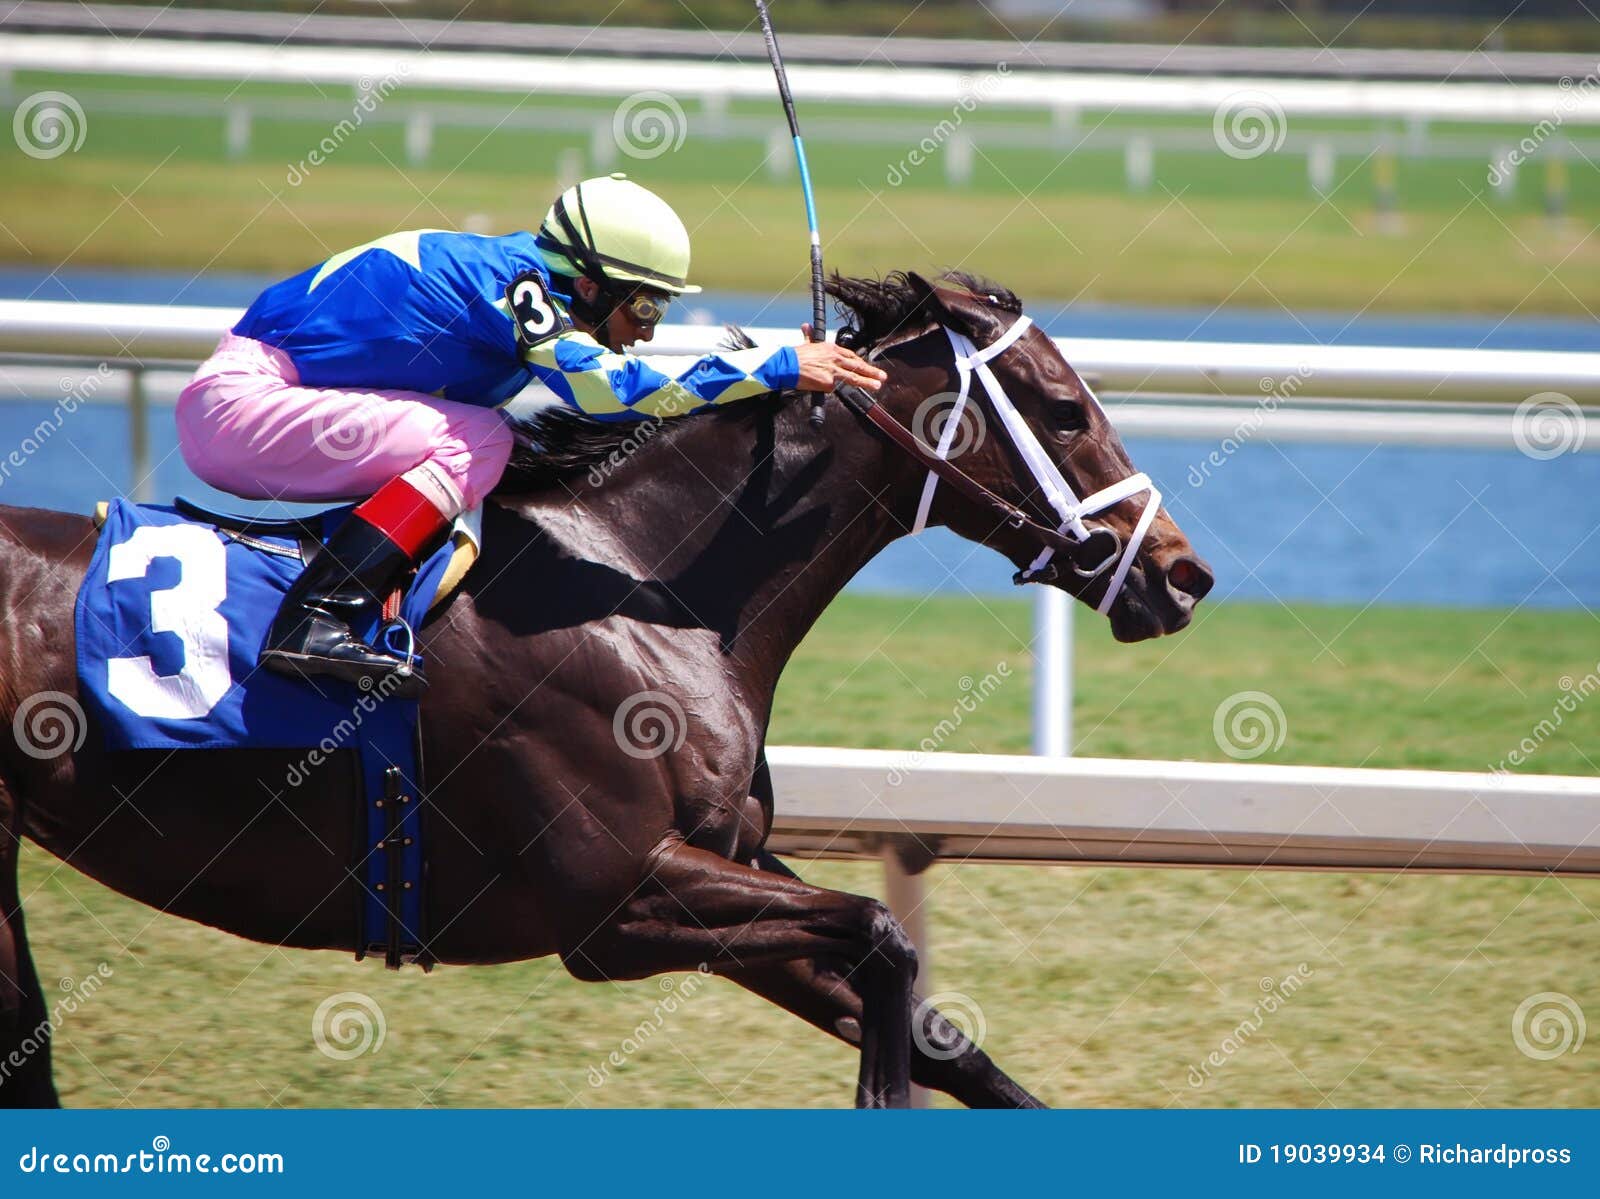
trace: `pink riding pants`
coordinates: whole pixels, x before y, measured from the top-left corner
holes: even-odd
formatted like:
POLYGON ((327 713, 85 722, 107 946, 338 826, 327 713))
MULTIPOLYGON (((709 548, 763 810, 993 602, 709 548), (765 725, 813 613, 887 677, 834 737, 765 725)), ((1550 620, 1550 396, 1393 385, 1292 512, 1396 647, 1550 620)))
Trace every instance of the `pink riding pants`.
POLYGON ((403 390, 326 389, 300 386, 298 371, 286 353, 255 340, 228 334, 179 396, 176 412, 180 449, 188 466, 206 483, 244 498, 320 501, 361 500, 403 473, 449 517, 479 504, 498 481, 512 453, 513 436, 501 412, 403 390))

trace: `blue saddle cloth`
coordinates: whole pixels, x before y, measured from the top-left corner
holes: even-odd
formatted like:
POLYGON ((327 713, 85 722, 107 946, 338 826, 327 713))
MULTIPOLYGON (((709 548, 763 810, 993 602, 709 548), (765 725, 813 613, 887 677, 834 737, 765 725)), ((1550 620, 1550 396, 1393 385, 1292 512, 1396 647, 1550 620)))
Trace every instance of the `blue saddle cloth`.
MULTIPOLYGON (((188 518, 170 507, 112 501, 76 605, 77 662, 81 692, 110 749, 187 748, 299 748, 318 745, 358 718, 415 721, 415 702, 383 697, 380 683, 371 694, 334 679, 301 680, 257 668, 257 657, 283 595, 302 569, 297 543, 291 538, 239 534, 188 518)), ((451 556, 447 545, 425 563, 403 601, 400 615, 414 629, 422 622, 451 556)), ((324 537, 349 515, 349 507, 321 514, 324 537)), ((356 631, 372 638, 375 628, 356 631)))
MULTIPOLYGON (((357 959, 381 951, 391 969, 411 960, 429 965, 425 935, 423 809, 416 737, 418 702, 384 694, 382 682, 367 690, 338 680, 293 678, 258 668, 257 658, 282 597, 303 568, 296 538, 240 533, 187 517, 171 507, 134 505, 120 500, 111 503, 75 608, 79 692, 108 749, 271 748, 308 751, 294 770, 313 768, 338 749, 358 752, 365 839, 352 866, 363 886, 355 943, 357 959)), ((448 544, 421 566, 399 612, 413 630, 421 624, 453 555, 448 544)), ((343 507, 320 516, 324 540, 351 511, 343 507)), ((378 628, 355 630, 372 641, 378 628)))

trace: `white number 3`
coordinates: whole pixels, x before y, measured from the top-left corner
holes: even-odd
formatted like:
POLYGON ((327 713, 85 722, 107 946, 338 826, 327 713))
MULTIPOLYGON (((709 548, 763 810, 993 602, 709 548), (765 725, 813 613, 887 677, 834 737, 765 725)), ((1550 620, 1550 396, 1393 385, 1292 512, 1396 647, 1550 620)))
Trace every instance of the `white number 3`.
POLYGON ((537 284, 524 279, 514 290, 517 313, 526 334, 531 338, 537 338, 548 334, 555 328, 557 317, 549 301, 537 284))
POLYGON ((108 660, 108 693, 139 715, 152 718, 191 719, 208 715, 232 685, 228 662, 228 625, 218 609, 227 592, 225 547, 213 531, 198 525, 144 525, 109 551, 107 583, 145 577, 154 558, 176 558, 182 574, 176 585, 150 595, 150 627, 153 632, 172 632, 181 639, 185 664, 175 675, 156 675, 150 656, 115 657, 108 660))
POLYGON ((507 290, 507 301, 515 326, 517 340, 524 349, 528 349, 565 331, 566 325, 538 272, 531 269, 514 279, 507 290))

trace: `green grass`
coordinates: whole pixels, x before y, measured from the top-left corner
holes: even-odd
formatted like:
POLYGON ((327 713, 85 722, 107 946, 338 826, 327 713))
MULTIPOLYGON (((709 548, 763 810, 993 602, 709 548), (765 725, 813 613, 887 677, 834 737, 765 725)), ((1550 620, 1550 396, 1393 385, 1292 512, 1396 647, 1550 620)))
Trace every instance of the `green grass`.
MULTIPOLYGON (((980 149, 969 186, 950 189, 940 147, 919 167, 908 160, 917 138, 899 135, 874 144, 813 139, 812 152, 830 264, 850 272, 959 265, 990 274, 1031 298, 1303 309, 1589 314, 1600 309, 1600 243, 1586 235, 1600 217, 1600 172, 1579 158, 1568 173, 1568 217, 1554 223, 1543 214, 1544 177, 1556 146, 1546 146, 1522 171, 1515 196, 1498 198, 1486 184, 1487 161, 1396 158, 1399 215, 1382 221, 1375 210, 1375 161, 1341 157, 1337 185, 1325 199, 1311 194, 1302 155, 1281 153, 1241 162, 1217 152, 1157 154, 1155 180, 1144 194, 1127 192, 1120 151, 980 149)), ((274 115, 273 98, 323 97, 337 116, 355 111, 347 89, 241 87, 257 115, 251 153, 238 163, 223 159, 223 124, 212 115, 145 117, 118 104, 117 89, 158 87, 172 97, 225 95, 233 84, 95 79, 23 73, 12 94, 54 89, 82 95, 88 128, 82 149, 47 161, 28 158, 8 140, 0 143, 0 260, 50 266, 290 272, 391 229, 423 226, 501 231, 537 225, 554 187, 555 165, 564 154, 588 165, 594 128, 609 129, 614 106, 602 102, 396 91, 386 103, 396 111, 427 98, 476 103, 494 114, 553 109, 571 118, 562 131, 437 129, 429 167, 407 167, 400 125, 370 120, 338 143, 321 166, 308 160, 334 122, 274 115)), ((689 100, 683 146, 649 161, 618 155, 613 164, 661 191, 684 213, 695 237, 695 274, 710 287, 794 293, 804 289, 804 236, 795 184, 766 175, 764 141, 719 142, 696 135, 707 117, 689 100)), ((848 117, 857 130, 884 118, 929 134, 948 111, 910 107, 857 111, 816 106, 812 119, 848 117)), ((1043 118, 978 109, 966 118, 977 129, 1043 118)), ((1295 120, 1294 135, 1352 127, 1352 122, 1295 120)), ((1512 145, 1524 130, 1476 126, 1485 140, 1512 145)), ((1185 117, 1159 122, 1206 136, 1210 121, 1185 117)), ((1084 113, 1079 128, 1123 124, 1123 117, 1084 113)), ((734 113, 771 113, 770 106, 740 103, 734 113)))
MULTIPOLYGON (((1530 994, 1555 990, 1589 1006, 1600 989, 1594 885, 1577 881, 1360 875, 942 866, 929 873, 933 990, 966 995, 982 1009, 988 1050, 1024 1083, 1057 1105, 1592 1106, 1600 1102, 1600 1065, 1592 1051, 1536 1062, 1514 1048, 1511 1015, 1530 994), (1198 1089, 1186 1079, 1258 1003, 1261 979, 1282 979, 1304 963, 1305 986, 1198 1089)), ((587 1079, 662 999, 661 984, 580 985, 550 962, 394 976, 331 954, 283 953, 154 914, 28 852, 23 887, 44 979, 82 978, 104 960, 116 973, 58 1033, 57 1066, 65 1100, 78 1105, 839 1105, 849 1101, 854 1062, 846 1049, 719 979, 703 985, 598 1089, 587 1079), (319 1002, 338 991, 364 991, 383 1007, 388 1034, 381 1051, 344 1063, 314 1048, 310 1022, 319 1002)), ((1097 619, 1078 614, 1078 752, 1222 760, 1211 726, 1218 703, 1241 690, 1267 690, 1285 709, 1287 739, 1262 761, 1477 770, 1500 760, 1563 696, 1559 680, 1600 669, 1600 623, 1585 614, 1227 605, 1211 608, 1181 637, 1133 647, 1115 645, 1097 619)), ((1021 603, 848 597, 834 604, 784 677, 773 735, 778 742, 907 747, 925 737, 963 693, 959 681, 1009 667, 1011 679, 964 721, 947 750, 1021 752, 1028 745, 1028 608, 1021 603)), ((1528 771, 1594 774, 1600 711, 1578 707, 1527 764, 1528 771)), ((882 880, 870 864, 801 863, 807 878, 873 894, 882 880)))

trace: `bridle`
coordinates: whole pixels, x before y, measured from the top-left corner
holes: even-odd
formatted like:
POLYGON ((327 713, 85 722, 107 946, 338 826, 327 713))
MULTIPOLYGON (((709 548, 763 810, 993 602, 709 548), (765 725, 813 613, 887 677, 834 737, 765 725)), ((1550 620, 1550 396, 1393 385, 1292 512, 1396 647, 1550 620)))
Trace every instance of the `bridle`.
POLYGON ((1080 500, 1011 400, 988 364, 1012 347, 1033 324, 1027 315, 1020 315, 995 341, 979 350, 968 337, 941 324, 951 346, 958 379, 957 399, 942 429, 938 446, 930 451, 912 431, 888 414, 870 395, 854 387, 841 387, 836 394, 928 470, 911 533, 925 529, 935 490, 941 481, 1003 518, 1009 526, 1023 530, 1041 544, 1040 552, 1030 565, 1013 576, 1014 583, 1053 582, 1057 577, 1056 554, 1067 556, 1074 574, 1089 581, 1114 568, 1096 612, 1106 614, 1122 588, 1138 551, 1158 512, 1162 495, 1145 473, 1135 473, 1080 500), (1057 529, 1048 528, 958 467, 948 456, 969 398, 975 373, 1006 433, 1061 522, 1057 529), (1127 545, 1106 525, 1088 526, 1083 520, 1143 492, 1149 495, 1127 545))

